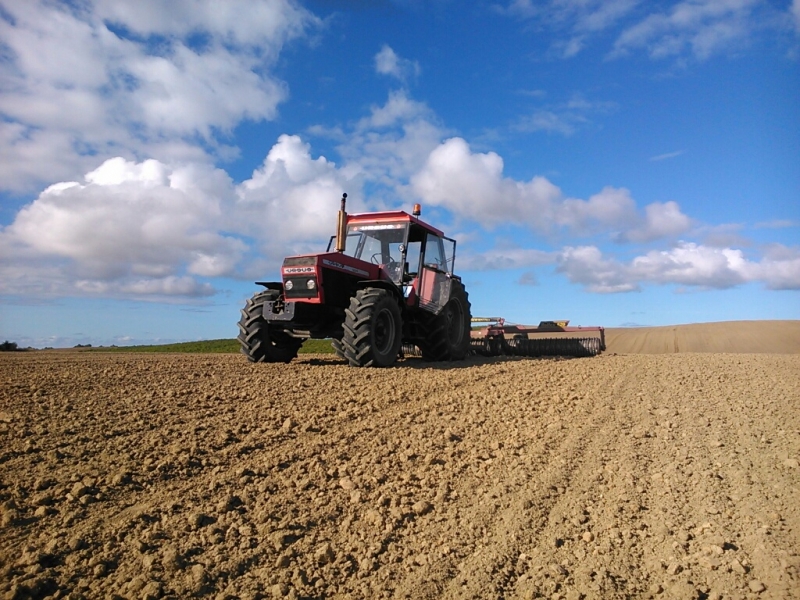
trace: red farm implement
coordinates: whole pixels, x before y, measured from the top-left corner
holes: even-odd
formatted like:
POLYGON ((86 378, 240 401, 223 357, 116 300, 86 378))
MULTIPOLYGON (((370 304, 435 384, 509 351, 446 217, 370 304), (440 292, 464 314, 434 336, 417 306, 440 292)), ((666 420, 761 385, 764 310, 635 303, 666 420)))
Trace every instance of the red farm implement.
POLYGON ((507 324, 503 318, 495 317, 472 317, 472 323, 486 323, 481 327, 471 329, 471 348, 473 352, 486 356, 508 355, 513 356, 566 356, 581 357, 596 356, 606 349, 604 327, 590 326, 569 326, 569 321, 543 321, 537 326, 507 324))

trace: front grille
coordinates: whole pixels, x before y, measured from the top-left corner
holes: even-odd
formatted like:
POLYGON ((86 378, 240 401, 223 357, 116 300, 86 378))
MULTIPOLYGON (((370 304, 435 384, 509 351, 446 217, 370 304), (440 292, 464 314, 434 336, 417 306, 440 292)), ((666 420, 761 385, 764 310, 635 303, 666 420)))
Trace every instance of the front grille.
POLYGON ((316 284, 316 281, 315 277, 289 277, 284 282, 284 291, 286 299, 307 298, 313 298, 317 297, 318 291, 316 286, 312 289, 308 289, 307 285, 309 280, 314 280, 316 284), (287 289, 286 284, 291 281, 292 283, 292 289, 287 289))

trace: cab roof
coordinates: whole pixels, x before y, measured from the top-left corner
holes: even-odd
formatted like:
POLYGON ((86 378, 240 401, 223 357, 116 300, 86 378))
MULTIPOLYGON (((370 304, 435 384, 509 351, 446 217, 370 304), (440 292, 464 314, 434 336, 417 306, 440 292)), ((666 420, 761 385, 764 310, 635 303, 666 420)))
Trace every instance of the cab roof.
POLYGON ((405 221, 416 224, 436 235, 442 237, 446 236, 443 232, 418 218, 403 211, 398 210, 394 211, 386 211, 366 213, 358 213, 348 214, 348 224, 353 222, 362 223, 377 223, 388 222, 405 221))

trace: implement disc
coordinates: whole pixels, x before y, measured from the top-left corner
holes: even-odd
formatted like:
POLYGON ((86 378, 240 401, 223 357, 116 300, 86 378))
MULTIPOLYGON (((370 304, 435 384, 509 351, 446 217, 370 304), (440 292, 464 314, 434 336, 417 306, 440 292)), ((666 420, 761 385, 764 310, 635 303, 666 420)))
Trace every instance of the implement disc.
POLYGON ((475 353, 485 356, 498 356, 502 355, 535 357, 548 356, 591 357, 601 353, 601 340, 597 338, 543 338, 529 339, 525 338, 507 339, 500 337, 485 337, 471 340, 471 348, 475 353))

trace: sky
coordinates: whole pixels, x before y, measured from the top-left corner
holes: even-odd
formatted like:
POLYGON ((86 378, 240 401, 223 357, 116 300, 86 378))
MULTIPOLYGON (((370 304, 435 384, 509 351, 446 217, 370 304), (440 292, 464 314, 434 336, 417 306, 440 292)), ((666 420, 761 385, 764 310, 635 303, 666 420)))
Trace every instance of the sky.
POLYGON ((517 323, 569 319, 573 325, 648 326, 733 320, 800 319, 800 0, 474 0, 70 0, 0 0, 0 337, 23 346, 125 345, 236 337, 240 309, 261 280, 277 280, 283 256, 325 250, 344 191, 350 212, 422 207, 424 219, 458 240, 456 270, 466 284, 474 316, 500 316, 517 323))

